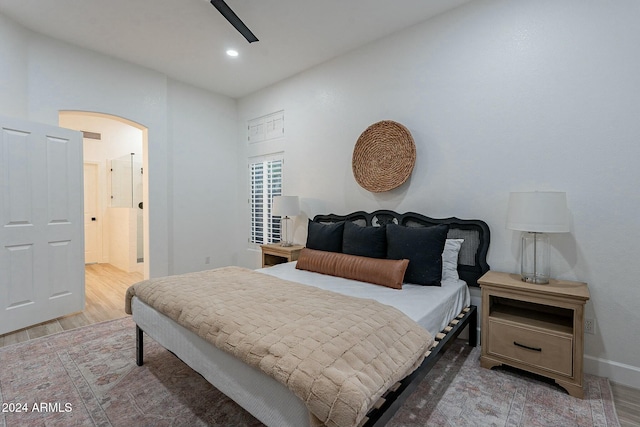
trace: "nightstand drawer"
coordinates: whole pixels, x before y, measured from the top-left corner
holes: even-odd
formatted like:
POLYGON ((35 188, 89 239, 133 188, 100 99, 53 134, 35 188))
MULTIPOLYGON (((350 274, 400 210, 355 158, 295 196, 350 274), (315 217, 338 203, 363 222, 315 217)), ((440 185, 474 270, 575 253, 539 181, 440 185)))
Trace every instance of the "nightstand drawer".
POLYGON ((489 317, 488 353, 554 372, 571 377, 573 373, 572 359, 573 349, 573 340, 571 335, 558 334, 527 328, 512 322, 505 322, 489 317))

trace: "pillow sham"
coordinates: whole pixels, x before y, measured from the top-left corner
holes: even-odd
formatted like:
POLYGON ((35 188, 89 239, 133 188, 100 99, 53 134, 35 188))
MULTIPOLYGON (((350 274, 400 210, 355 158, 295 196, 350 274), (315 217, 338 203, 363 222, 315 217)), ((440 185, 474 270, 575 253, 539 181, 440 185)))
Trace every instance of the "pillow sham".
POLYGON ((342 253, 375 258, 386 258, 386 233, 385 226, 376 227, 372 226, 362 227, 350 221, 345 221, 344 228, 342 246, 342 253))
POLYGON ((449 227, 445 224, 428 227, 408 227, 389 223, 386 228, 387 246, 387 259, 409 259, 409 264, 405 274, 404 281, 408 283, 433 286, 440 286, 442 278, 442 255, 449 227))
POLYGON ((308 220, 308 232, 306 246, 311 249, 334 252, 342 252, 342 243, 343 237, 344 221, 334 223, 326 224, 315 222, 308 220))
POLYGON ((303 248, 300 252, 295 269, 305 270, 384 286, 396 289, 402 289, 403 278, 409 262, 407 259, 395 260, 372 258, 303 248))
POLYGON ((464 239, 446 239, 444 249, 442 255, 442 261, 443 265, 442 274, 442 281, 449 280, 459 280, 459 275, 457 270, 458 264, 458 255, 464 239))

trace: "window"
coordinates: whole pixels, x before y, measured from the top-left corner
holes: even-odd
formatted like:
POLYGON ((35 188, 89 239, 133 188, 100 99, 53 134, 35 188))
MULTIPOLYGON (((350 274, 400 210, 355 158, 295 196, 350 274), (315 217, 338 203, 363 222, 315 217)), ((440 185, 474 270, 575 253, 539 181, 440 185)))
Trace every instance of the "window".
POLYGON ((264 156, 250 159, 249 163, 250 183, 250 195, 249 199, 251 224, 250 229, 250 243, 261 244, 266 244, 281 241, 281 222, 280 217, 272 217, 272 205, 273 197, 282 195, 283 159, 282 154, 278 155, 264 156))

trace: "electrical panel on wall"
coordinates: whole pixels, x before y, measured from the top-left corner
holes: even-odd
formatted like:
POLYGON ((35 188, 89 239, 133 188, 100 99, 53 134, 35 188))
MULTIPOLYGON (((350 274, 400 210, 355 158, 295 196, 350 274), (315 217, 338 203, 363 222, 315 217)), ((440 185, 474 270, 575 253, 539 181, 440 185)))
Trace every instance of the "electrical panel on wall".
POLYGON ((253 119, 248 122, 248 142, 253 143, 284 137, 284 109, 258 118, 253 119))

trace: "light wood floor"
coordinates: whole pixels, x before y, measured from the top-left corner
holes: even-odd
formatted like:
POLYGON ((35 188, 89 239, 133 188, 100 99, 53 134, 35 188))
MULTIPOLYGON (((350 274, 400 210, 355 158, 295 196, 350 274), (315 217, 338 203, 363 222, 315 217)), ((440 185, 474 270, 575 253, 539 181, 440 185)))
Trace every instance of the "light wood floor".
POLYGON ((29 340, 59 332, 108 320, 116 319, 126 316, 124 309, 124 299, 127 288, 134 283, 143 280, 143 275, 139 273, 127 273, 109 264, 92 264, 85 266, 85 290, 86 302, 84 311, 4 335, 0 335, 0 347, 29 340))
MULTIPOLYGON (((138 273, 126 273, 108 264, 94 264, 86 266, 86 307, 82 313, 75 314, 8 334, 0 336, 0 347, 40 337, 78 327, 126 316, 124 309, 124 299, 126 290, 130 285, 143 279, 142 275, 138 273)), ((614 383, 611 383, 615 403, 619 419, 622 427, 640 426, 640 390, 614 383)))
POLYGON ((640 426, 640 390, 611 382, 613 396, 621 427, 625 427, 640 426))

